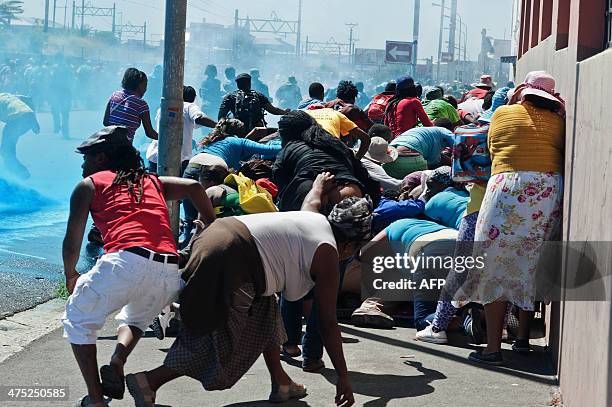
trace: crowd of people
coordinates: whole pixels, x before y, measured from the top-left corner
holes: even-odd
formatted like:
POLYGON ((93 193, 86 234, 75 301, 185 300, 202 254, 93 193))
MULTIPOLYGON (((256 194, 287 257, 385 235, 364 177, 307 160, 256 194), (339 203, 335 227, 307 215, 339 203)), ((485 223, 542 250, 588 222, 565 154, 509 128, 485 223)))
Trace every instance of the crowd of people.
POLYGON ((462 270, 456 268, 416 269, 414 275, 423 279, 441 276, 448 282, 444 289, 412 292, 401 299, 392 299, 381 289, 352 310, 351 321, 356 325, 383 328, 394 327, 396 310, 411 308, 417 341, 448 343, 447 330, 462 330, 474 344, 487 344, 468 358, 475 363, 502 365, 501 342, 510 339, 516 352, 529 352, 530 323, 536 304, 534 277, 544 242, 555 239, 561 212, 565 103, 555 90, 555 78, 542 71, 530 72, 521 85, 497 86, 487 74, 464 95, 450 95, 440 86, 422 86, 407 75, 387 83, 375 96, 365 96, 362 86, 344 79, 331 91, 316 81, 310 84, 305 98, 291 76, 272 100, 256 69, 246 73, 225 70, 226 84, 217 79, 217 68, 209 65, 198 93, 203 105, 197 106, 194 86, 184 86, 183 132, 181 178, 156 176, 158 130, 151 123, 158 106, 146 102, 150 79, 134 67, 126 70, 121 89, 111 94, 103 120, 104 127, 82 143, 76 151, 84 156, 83 181, 74 188, 63 252, 67 286, 70 293, 62 323, 89 392, 77 405, 103 407, 106 398, 122 399, 127 388, 138 406, 153 406, 161 386, 184 375, 198 380, 207 391, 233 387, 263 353, 272 383, 269 401, 282 402, 308 395, 305 386, 295 383, 284 370, 280 357, 299 358, 305 372, 318 372, 324 367, 323 354, 326 350, 337 374, 335 405, 351 406, 354 400, 336 314, 339 297, 359 292, 371 261, 372 246, 412 256, 487 256, 487 267, 462 270), (160 366, 150 371, 125 374, 126 360, 149 325, 160 339, 167 335, 174 321, 179 323, 176 339, 160 366), (98 369, 95 340, 107 317, 120 309, 117 345, 109 363, 98 369), (89 214, 97 231, 88 237, 104 246, 104 253, 90 271, 80 276, 75 270, 89 214), (180 200, 184 215, 179 239, 175 240, 164 201, 180 200), (133 144, 133 136, 141 124, 152 142, 146 154, 147 164, 133 144), (512 334, 506 328, 509 315, 519 315, 519 331, 512 334), (193 132, 198 126, 212 129, 199 142, 193 132), (266 114, 279 116, 278 127, 267 127, 266 114))

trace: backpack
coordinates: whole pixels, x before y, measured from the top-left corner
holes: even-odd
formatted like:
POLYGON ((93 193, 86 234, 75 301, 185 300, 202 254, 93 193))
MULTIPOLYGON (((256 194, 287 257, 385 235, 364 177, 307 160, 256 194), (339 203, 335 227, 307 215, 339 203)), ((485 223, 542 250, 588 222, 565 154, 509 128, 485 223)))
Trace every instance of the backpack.
POLYGON ((249 130, 253 129, 259 122, 263 121, 264 116, 263 107, 260 102, 260 99, 255 91, 245 92, 239 89, 236 94, 235 100, 234 117, 239 120, 242 121, 249 130))
POLYGON ((394 94, 386 94, 382 93, 373 97, 371 101, 367 110, 368 116, 372 121, 382 123, 384 119, 385 112, 390 100, 394 97, 394 94))
POLYGON ((451 173, 453 181, 458 182, 473 182, 486 183, 490 177, 491 173, 491 160, 487 144, 487 138, 489 125, 480 126, 472 124, 456 128, 454 134, 454 144, 452 150, 452 158, 451 173))

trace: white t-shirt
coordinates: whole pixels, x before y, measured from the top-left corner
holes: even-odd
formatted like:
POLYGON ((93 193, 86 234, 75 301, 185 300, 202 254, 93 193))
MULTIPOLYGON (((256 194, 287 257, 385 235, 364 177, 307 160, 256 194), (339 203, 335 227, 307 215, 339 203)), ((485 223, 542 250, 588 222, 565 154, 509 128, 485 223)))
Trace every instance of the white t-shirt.
POLYGON ((476 117, 480 116, 484 112, 483 108, 484 100, 480 99, 473 98, 468 100, 458 105, 458 109, 462 110, 471 114, 476 117))
POLYGON ((368 172, 370 177, 381 184, 382 189, 385 191, 390 190, 394 190, 399 191, 401 187, 403 180, 399 180, 394 178, 390 176, 386 173, 381 165, 365 157, 361 158, 361 162, 364 167, 368 172))
POLYGON ((266 286, 265 297, 282 291, 284 296, 288 301, 295 301, 304 297, 314 286, 310 271, 314 255, 319 246, 326 243, 337 249, 336 243, 331 228, 325 216, 317 213, 304 211, 267 213, 239 216, 234 218, 240 221, 249 229, 259 251, 266 277, 266 286))
MULTIPOLYGON (((202 127, 195 122, 195 120, 201 117, 206 117, 197 104, 193 103, 184 102, 183 111, 183 117, 184 121, 183 126, 183 139, 181 151, 181 161, 190 160, 193 155, 192 142, 194 129, 202 127)), ((146 157, 148 161, 156 163, 158 162, 158 141, 154 139, 149 146, 146 153, 146 157)), ((161 112, 161 108, 157 110, 156 119, 156 126, 158 133, 160 128, 161 112)))

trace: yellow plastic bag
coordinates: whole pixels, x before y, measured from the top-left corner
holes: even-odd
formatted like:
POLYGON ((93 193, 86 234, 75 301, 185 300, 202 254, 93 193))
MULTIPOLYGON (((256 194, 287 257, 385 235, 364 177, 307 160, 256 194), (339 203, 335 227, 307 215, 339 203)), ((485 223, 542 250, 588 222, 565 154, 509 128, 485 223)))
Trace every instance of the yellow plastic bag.
POLYGON ((245 213, 250 214, 270 212, 278 212, 277 208, 274 204, 271 194, 265 189, 257 185, 254 181, 240 173, 238 174, 230 174, 225 178, 224 183, 229 186, 233 187, 238 190, 240 206, 245 213))

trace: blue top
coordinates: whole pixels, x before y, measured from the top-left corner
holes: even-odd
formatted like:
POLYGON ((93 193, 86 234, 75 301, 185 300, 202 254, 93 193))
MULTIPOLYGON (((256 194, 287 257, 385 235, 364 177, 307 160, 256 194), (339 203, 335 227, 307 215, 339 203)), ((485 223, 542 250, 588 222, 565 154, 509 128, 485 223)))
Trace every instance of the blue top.
POLYGON ((441 151, 446 147, 451 147, 454 143, 453 133, 447 129, 442 127, 417 127, 409 130, 400 135, 389 144, 394 147, 403 146, 412 149, 422 154, 425 160, 431 165, 435 165, 439 163, 441 159, 441 151))
POLYGON ((469 201, 469 193, 465 191, 457 189, 451 187, 433 196, 427 203, 425 207, 425 215, 430 218, 448 227, 453 228, 458 230, 469 201))
POLYGON ((374 211, 372 226, 373 233, 377 233, 392 223, 400 219, 409 218, 413 218, 423 214, 425 207, 425 203, 420 200, 412 200, 396 201, 382 197, 378 206, 374 211))
POLYGON ((232 136, 213 143, 205 147, 201 152, 211 154, 222 158, 230 168, 238 169, 240 166, 240 161, 245 161, 255 154, 260 154, 274 158, 281 149, 281 145, 265 145, 246 139, 232 136))
POLYGON ((427 234, 434 233, 448 228, 432 221, 417 219, 413 219, 409 218, 396 221, 386 228, 386 233, 387 237, 390 242, 401 242, 403 247, 403 251, 407 252, 411 246, 418 238, 427 234))

